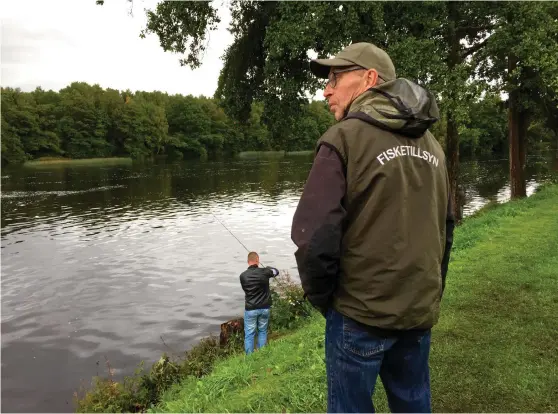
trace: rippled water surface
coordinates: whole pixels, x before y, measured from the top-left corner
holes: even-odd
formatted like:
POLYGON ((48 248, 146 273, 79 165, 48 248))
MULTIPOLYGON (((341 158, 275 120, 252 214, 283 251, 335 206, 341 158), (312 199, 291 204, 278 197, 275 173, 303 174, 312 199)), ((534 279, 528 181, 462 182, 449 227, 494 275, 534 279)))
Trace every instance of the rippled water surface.
MULTIPOLYGON (((93 375, 106 372, 105 357, 117 375, 130 374, 141 360, 152 362, 168 349, 162 340, 173 350, 185 350, 201 337, 218 332, 220 323, 239 315, 243 308, 243 294, 238 281, 238 274, 245 269, 246 251, 227 231, 218 220, 228 227, 248 248, 259 251, 263 262, 297 274, 293 255, 295 248, 290 239, 290 223, 311 164, 309 155, 284 158, 167 164, 57 165, 12 168, 2 170, 1 242, 2 348, 2 411, 73 411, 72 396, 83 380, 87 385, 93 375)), ((464 214, 469 214, 491 200, 505 201, 509 194, 506 160, 463 163, 462 169, 467 201, 464 214)), ((529 194, 556 170, 557 163, 553 156, 529 158, 529 194)))

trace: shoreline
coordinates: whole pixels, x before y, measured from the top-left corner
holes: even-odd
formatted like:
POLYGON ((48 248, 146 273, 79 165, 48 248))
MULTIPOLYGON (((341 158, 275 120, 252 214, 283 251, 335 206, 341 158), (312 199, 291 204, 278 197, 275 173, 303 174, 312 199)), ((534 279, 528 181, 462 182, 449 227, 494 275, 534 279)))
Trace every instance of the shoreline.
POLYGON ((86 158, 80 158, 76 159, 59 157, 45 157, 27 161, 18 165, 25 167, 29 167, 53 165, 80 165, 103 164, 120 164, 124 163, 129 164, 133 162, 132 158, 126 157, 108 157, 86 158))

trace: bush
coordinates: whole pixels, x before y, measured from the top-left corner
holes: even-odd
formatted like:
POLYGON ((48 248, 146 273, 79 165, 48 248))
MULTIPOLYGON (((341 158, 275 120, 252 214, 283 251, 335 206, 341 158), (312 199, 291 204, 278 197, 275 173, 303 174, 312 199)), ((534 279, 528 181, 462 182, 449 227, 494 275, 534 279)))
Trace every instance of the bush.
POLYGON ((125 377, 122 383, 114 381, 111 367, 107 360, 108 378, 95 377, 90 390, 82 390, 74 395, 76 400, 77 412, 143 412, 158 403, 163 392, 167 390, 172 384, 180 382, 186 378, 191 376, 199 378, 210 373, 216 361, 243 351, 243 338, 235 335, 225 346, 221 347, 218 338, 212 336, 203 339, 189 351, 173 359, 165 354, 153 365, 148 373, 143 372, 143 361, 140 365, 133 376, 125 377))
POLYGON ((303 298, 304 293, 301 286, 293 281, 288 272, 284 271, 274 280, 271 287, 272 303, 269 331, 293 330, 301 326, 305 319, 315 311, 308 301, 303 298))

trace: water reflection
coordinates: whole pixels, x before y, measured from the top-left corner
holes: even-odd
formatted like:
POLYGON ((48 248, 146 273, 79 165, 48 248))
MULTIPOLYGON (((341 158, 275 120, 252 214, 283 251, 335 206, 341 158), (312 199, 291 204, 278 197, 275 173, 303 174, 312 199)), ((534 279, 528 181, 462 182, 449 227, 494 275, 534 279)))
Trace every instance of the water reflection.
MULTIPOLYGON (((509 182, 509 164, 507 159, 494 159, 490 160, 473 160, 463 162, 461 166, 461 184, 465 192, 464 216, 472 214, 490 202, 496 202, 501 203, 509 200, 511 192, 509 182)), ((540 184, 557 175, 558 169, 558 154, 551 152, 528 157, 526 169, 526 175, 527 179, 526 186, 528 196, 534 193, 540 184)))
MULTIPOLYGON (((296 273, 290 230, 291 220, 311 164, 311 157, 299 157, 168 164, 133 164, 102 166, 54 166, 10 169, 2 173, 1 241, 2 265, 2 404, 6 411, 72 411, 71 397, 81 380, 88 380, 103 368, 106 356, 118 375, 131 373, 140 359, 153 360, 166 350, 160 337, 173 349, 184 349, 202 336, 217 331, 220 323, 239 314, 243 306, 243 296, 237 277, 245 267, 245 251, 215 218, 220 219, 248 248, 260 251, 262 261, 296 273)), ((491 200, 504 201, 509 193, 507 182, 507 160, 465 162, 461 167, 466 197, 465 213, 469 214, 491 200)), ((540 157, 529 158, 528 174, 530 191, 551 175, 557 164, 540 157)))

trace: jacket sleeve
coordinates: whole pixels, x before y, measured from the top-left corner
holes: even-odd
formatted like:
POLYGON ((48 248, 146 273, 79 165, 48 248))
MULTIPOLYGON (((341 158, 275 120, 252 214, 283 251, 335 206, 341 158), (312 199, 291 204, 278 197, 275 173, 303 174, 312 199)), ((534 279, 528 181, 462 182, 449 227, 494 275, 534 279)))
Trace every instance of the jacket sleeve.
POLYGON ((326 144, 320 146, 315 158, 302 194, 293 218, 291 233, 291 239, 297 247, 295 256, 303 290, 310 303, 324 313, 330 305, 333 294, 337 286, 340 264, 342 228, 346 212, 343 206, 343 199, 345 195, 346 184, 344 164, 341 157, 334 148, 326 144))
POLYGON ((445 289, 446 279, 450 257, 450 254, 453 243, 453 236, 455 224, 455 218, 453 212, 453 206, 451 193, 450 192, 448 200, 446 218, 446 236, 445 247, 441 265, 442 287, 442 296, 445 289))
POLYGON ((268 277, 275 277, 279 275, 279 270, 273 267, 267 266, 266 268, 268 277))

